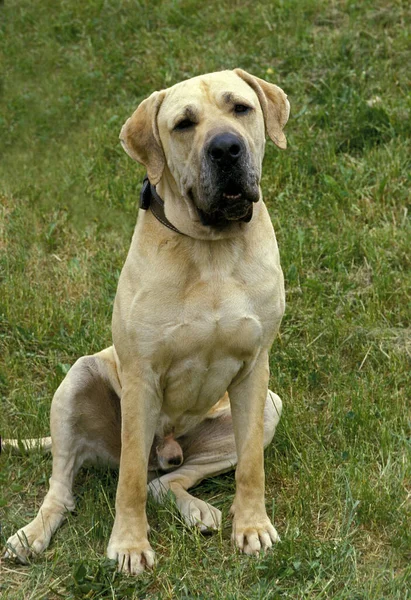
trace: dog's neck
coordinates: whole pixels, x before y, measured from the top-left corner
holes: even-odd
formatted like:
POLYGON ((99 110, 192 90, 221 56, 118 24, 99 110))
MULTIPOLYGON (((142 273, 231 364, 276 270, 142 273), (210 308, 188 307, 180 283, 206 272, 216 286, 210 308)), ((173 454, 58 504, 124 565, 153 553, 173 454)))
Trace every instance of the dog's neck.
POLYGON ((169 229, 181 235, 186 235, 179 230, 166 218, 164 210, 164 202, 157 192, 155 186, 153 186, 147 176, 144 179, 140 195, 140 209, 146 210, 150 209, 155 218, 163 225, 169 229))

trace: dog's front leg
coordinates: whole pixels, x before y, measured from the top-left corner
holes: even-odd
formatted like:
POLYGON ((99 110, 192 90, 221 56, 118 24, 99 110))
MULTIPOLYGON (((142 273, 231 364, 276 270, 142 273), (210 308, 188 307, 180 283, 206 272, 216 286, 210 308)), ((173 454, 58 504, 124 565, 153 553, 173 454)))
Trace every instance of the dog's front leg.
POLYGON ((122 427, 121 438, 122 443, 118 484, 116 499, 116 513, 115 520, 107 551, 107 556, 117 561, 119 571, 138 576, 146 567, 152 567, 154 563, 154 554, 147 537, 149 528, 146 515, 147 479, 148 459, 161 406, 161 400, 153 389, 144 379, 134 375, 124 376, 121 401, 122 419, 122 427))
POLYGON ((238 457, 238 463, 236 471, 236 494, 231 510, 233 517, 233 531, 232 538, 237 547, 246 554, 258 554, 260 550, 264 551, 271 547, 279 538, 266 513, 264 493, 265 482, 263 458, 264 418, 264 410, 267 394, 269 374, 268 361, 268 355, 265 351, 259 357, 253 369, 246 377, 237 384, 230 386, 229 390, 235 439, 238 457))

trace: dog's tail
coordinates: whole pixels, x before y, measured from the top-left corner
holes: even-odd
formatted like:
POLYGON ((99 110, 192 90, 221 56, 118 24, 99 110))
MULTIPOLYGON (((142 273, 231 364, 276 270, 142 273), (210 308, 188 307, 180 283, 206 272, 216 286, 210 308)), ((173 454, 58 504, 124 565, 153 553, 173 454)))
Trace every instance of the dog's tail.
POLYGON ((32 450, 40 449, 44 452, 50 452, 52 447, 51 437, 42 437, 44 438, 22 439, 24 440, 16 439, 0 439, 0 445, 1 451, 4 449, 9 449, 14 452, 23 454, 32 450))

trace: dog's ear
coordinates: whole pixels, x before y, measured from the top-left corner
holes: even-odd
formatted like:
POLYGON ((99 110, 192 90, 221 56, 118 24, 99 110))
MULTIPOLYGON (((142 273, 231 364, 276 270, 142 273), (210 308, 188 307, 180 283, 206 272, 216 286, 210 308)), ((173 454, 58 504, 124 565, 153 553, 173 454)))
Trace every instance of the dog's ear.
POLYGON ((131 117, 126 121, 121 130, 120 135, 120 140, 123 147, 129 156, 145 166, 147 170, 148 177, 152 185, 156 185, 159 181, 162 175, 165 164, 165 158, 158 131, 157 118, 160 107, 165 95, 165 91, 155 92, 140 104, 131 117))
POLYGON ((287 145, 286 138, 282 130, 288 121, 290 110, 290 105, 286 95, 282 89, 277 86, 252 75, 241 69, 235 69, 234 72, 250 86, 256 93, 260 103, 263 113, 267 132, 271 140, 281 149, 285 149, 287 145))

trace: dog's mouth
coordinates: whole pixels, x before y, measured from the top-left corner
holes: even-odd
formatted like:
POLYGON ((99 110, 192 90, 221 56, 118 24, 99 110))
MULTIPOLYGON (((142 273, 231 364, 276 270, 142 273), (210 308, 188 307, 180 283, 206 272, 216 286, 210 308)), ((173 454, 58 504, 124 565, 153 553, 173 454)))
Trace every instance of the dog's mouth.
POLYGON ((251 220, 253 212, 253 206, 249 204, 247 211, 244 210, 235 212, 231 210, 229 213, 218 210, 213 212, 207 213, 198 208, 197 210, 201 223, 206 226, 219 228, 223 228, 234 222, 248 222, 251 220))
POLYGON ((253 204, 256 200, 253 195, 251 198, 239 185, 234 182, 228 182, 223 191, 214 198, 208 210, 200 208, 195 201, 192 189, 189 194, 195 206, 201 222, 203 225, 208 226, 222 228, 227 226, 234 222, 249 222, 253 214, 253 204))
POLYGON ((235 220, 242 219, 247 212, 250 206, 250 202, 245 198, 242 190, 236 184, 230 184, 227 188, 221 195, 221 200, 218 204, 220 209, 226 216, 228 220, 235 220))

